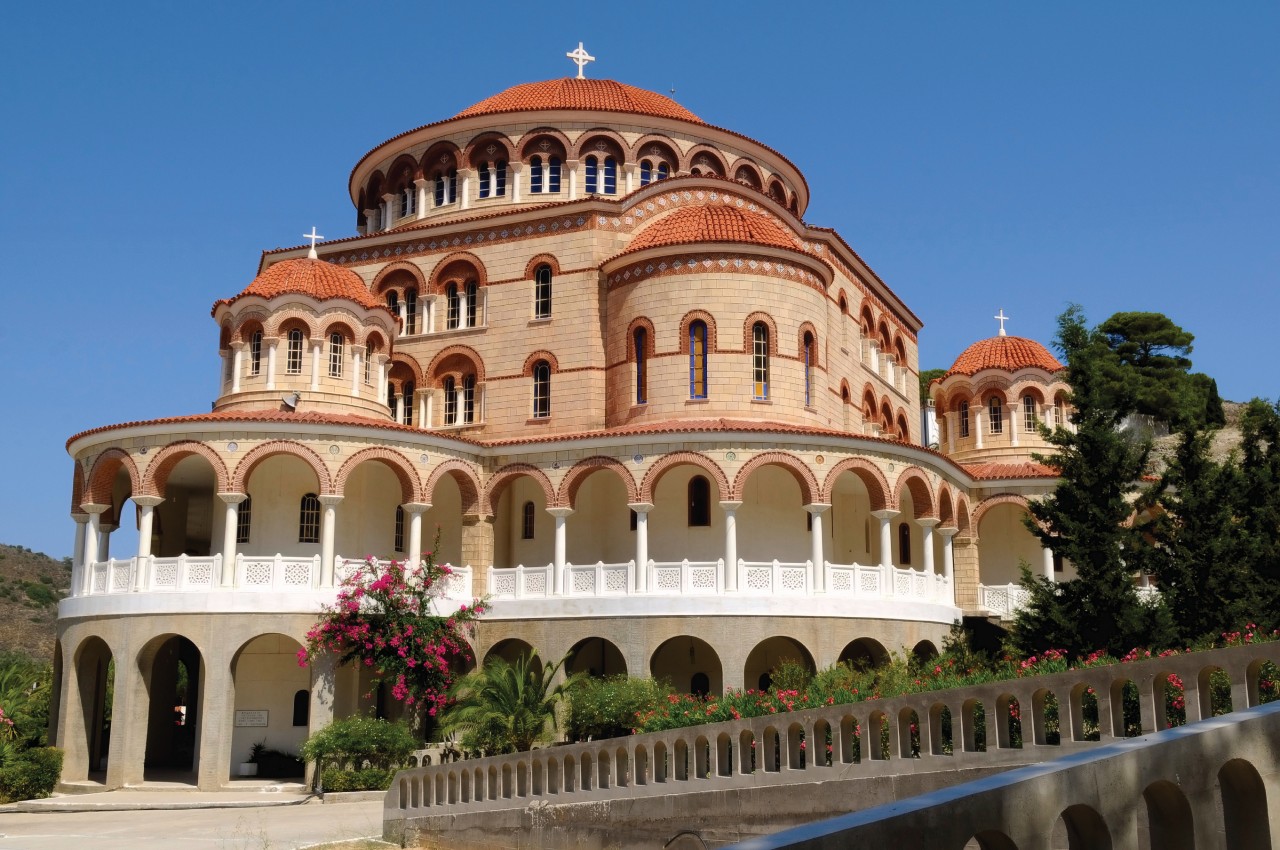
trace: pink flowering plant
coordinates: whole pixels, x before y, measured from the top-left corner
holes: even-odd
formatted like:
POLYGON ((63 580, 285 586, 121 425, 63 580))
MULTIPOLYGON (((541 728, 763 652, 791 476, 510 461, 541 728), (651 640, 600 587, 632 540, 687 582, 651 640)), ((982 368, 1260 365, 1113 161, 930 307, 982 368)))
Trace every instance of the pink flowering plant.
POLYGON ((452 606, 441 601, 452 569, 446 564, 437 564, 429 551, 419 565, 411 566, 405 561, 391 561, 384 566, 371 556, 341 583, 335 603, 325 606, 320 619, 307 634, 307 646, 298 652, 299 666, 308 666, 318 655, 334 655, 340 663, 353 663, 372 670, 376 684, 388 682, 391 697, 430 717, 436 717, 448 704, 448 693, 461 660, 471 657, 466 635, 486 609, 482 598, 460 606, 452 613, 441 613, 452 606))

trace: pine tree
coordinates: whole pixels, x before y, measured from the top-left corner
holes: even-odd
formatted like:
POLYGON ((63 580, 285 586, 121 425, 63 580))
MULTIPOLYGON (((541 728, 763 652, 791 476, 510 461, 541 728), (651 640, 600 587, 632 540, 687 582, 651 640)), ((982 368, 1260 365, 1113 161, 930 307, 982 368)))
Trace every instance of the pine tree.
POLYGON ((1259 399, 1254 399, 1247 406, 1241 420, 1241 518, 1243 527, 1244 551, 1243 558, 1249 569, 1250 578, 1258 598, 1254 615, 1261 625, 1272 627, 1280 625, 1280 409, 1259 399))

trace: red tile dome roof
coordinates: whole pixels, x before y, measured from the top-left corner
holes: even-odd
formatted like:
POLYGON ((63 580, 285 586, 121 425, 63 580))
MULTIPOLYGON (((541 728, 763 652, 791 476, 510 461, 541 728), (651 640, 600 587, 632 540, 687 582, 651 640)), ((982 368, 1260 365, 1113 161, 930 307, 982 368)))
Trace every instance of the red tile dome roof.
POLYGON ((295 258, 274 263, 264 270, 237 297, 216 302, 214 306, 229 304, 242 297, 255 296, 267 299, 286 294, 306 295, 320 301, 343 298, 354 302, 368 309, 374 309, 386 306, 371 294, 364 282, 355 272, 320 260, 304 258, 295 258))
POLYGON ((960 374, 971 376, 982 370, 995 369, 1011 372, 1026 368, 1038 368, 1053 373, 1065 368, 1040 342, 1025 338, 1013 336, 996 336, 973 343, 958 357, 946 375, 960 374))
POLYGON ((458 113, 454 118, 500 113, 540 110, 586 110, 630 113, 665 118, 671 118, 702 124, 702 120, 681 105, 663 95, 610 80, 594 79, 562 78, 553 80, 516 85, 477 103, 458 113))
POLYGON ((682 244, 726 242, 754 244, 803 252, 803 246, 783 225, 767 215, 723 205, 705 205, 680 208, 650 225, 635 238, 625 253, 631 253, 649 248, 682 244))

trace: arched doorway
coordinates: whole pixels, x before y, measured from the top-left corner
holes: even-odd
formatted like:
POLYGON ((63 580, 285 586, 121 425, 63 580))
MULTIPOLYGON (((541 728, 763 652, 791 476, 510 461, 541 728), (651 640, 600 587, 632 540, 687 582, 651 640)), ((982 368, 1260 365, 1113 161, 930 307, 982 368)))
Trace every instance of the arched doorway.
POLYGON ((76 652, 74 661, 75 689, 73 696, 78 695, 81 724, 68 725, 68 756, 64 778, 68 780, 90 779, 101 782, 105 780, 109 754, 115 667, 112 653, 106 642, 96 636, 85 639, 76 652), (72 760, 77 751, 82 758, 72 760))
POLYGON ((845 646, 838 657, 838 663, 848 664, 856 669, 873 669, 883 666, 889 662, 890 658, 888 651, 881 643, 872 638, 864 637, 856 639, 845 646))
POLYGON ((614 469, 601 469, 583 478, 573 501, 574 514, 568 518, 566 525, 567 541, 567 560, 574 564, 590 564, 598 561, 615 564, 627 562, 635 557, 635 532, 631 526, 627 486, 614 469))
POLYGON ((1033 574, 1041 575, 1043 561, 1043 549, 1040 542, 1026 527, 1023 521, 1028 514, 1024 505, 1016 502, 1008 502, 993 505, 983 513, 979 521, 978 538, 980 581, 982 585, 993 586, 1021 583, 1020 564, 1025 561, 1030 567, 1033 574))
POLYGON ((831 541, 826 559, 833 563, 870 565, 879 562, 879 520, 871 516, 871 497, 863 480, 853 472, 843 472, 838 475, 831 489, 830 500, 832 507, 828 513, 827 524, 831 529, 831 541))
POLYGON ((569 675, 584 673, 592 677, 605 677, 628 674, 624 657, 616 645, 603 637, 590 637, 577 642, 570 650, 566 664, 566 671, 569 675))
MULTIPOLYGON (((487 664, 493 659, 498 657, 510 665, 515 665, 519 659, 532 657, 535 648, 523 640, 516 638, 509 638, 500 641, 493 645, 485 655, 483 664, 487 664)), ((540 655, 532 662, 534 670, 540 672, 543 666, 544 660, 540 655)))
MULTIPOLYGON (((175 557, 179 555, 208 556, 222 543, 222 524, 225 520, 223 504, 216 496, 216 474, 208 459, 198 454, 189 454, 177 461, 162 480, 164 501, 156 507, 152 523, 152 541, 150 552, 159 557, 175 557)), ((127 524, 131 528, 136 526, 131 515, 127 524)))
POLYGON ((811 675, 817 671, 811 654, 800 642, 792 638, 783 636, 773 636, 762 641, 754 647, 748 656, 744 668, 744 680, 746 687, 766 691, 773 685, 773 673, 783 662, 791 662, 799 664, 811 675))
POLYGON ((202 696, 204 671, 202 657, 194 643, 179 634, 156 637, 139 653, 138 666, 147 696, 147 728, 143 779, 151 781, 173 781, 197 784, 201 721, 200 704, 202 696))
POLYGON ((650 674, 654 679, 668 681, 677 691, 702 695, 723 693, 723 676, 721 662, 717 653, 707 642, 689 635, 682 635, 665 640, 653 653, 650 663, 650 674))
MULTIPOLYGON (((232 730, 231 755, 228 771, 232 779, 238 776, 238 765, 248 761, 254 745, 260 743, 275 753, 296 755, 309 733, 310 719, 311 668, 298 666, 297 653, 302 647, 296 640, 286 635, 271 633, 252 638, 238 649, 231 662, 234 716, 238 719, 232 730)), ((302 778, 301 772, 290 772, 291 765, 284 758, 275 758, 259 763, 258 777, 274 779, 302 778)))

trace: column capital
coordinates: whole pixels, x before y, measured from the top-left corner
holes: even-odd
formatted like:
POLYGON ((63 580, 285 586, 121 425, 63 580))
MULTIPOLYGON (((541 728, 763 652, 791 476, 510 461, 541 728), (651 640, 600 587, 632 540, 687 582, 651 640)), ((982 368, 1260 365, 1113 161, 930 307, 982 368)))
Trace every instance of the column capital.
POLYGON ((552 516, 558 518, 566 518, 574 513, 576 509, 569 507, 549 507, 545 510, 552 516))
POLYGON ((419 515, 431 509, 432 504, 424 502, 406 502, 400 506, 405 512, 411 515, 419 515))
POLYGON ((886 520, 892 519, 900 514, 900 511, 887 509, 882 510, 870 511, 871 515, 879 519, 886 520))
POLYGON ((152 495, 136 495, 131 497, 135 504, 141 507, 153 507, 157 506, 165 501, 164 496, 152 495))
POLYGON ((234 340, 229 343, 229 347, 234 350, 237 351, 243 350, 247 345, 244 341, 238 340, 234 340))
POLYGON ((493 523, 496 518, 495 514, 489 513, 480 513, 465 513, 461 515, 461 520, 464 525, 474 525, 482 522, 493 523))
POLYGON ((959 532, 959 528, 954 526, 944 526, 936 529, 937 533, 946 538, 952 538, 959 532))
POLYGON ((812 503, 802 506, 804 510, 813 515, 818 515, 823 513, 833 506, 829 503, 812 503))
POLYGON ((397 196, 393 193, 388 192, 381 196, 384 201, 390 202, 395 200, 397 196))
POLYGON ((216 494, 218 498, 228 505, 237 505, 248 499, 248 493, 230 492, 221 492, 216 494))
POLYGON ((325 494, 317 497, 319 502, 326 507, 335 507, 343 501, 344 497, 343 495, 335 494, 325 494))
POLYGON ((89 514, 82 511, 72 511, 70 515, 73 520, 77 523, 87 523, 89 520, 89 514))
POLYGON ((415 178, 413 182, 415 187, 422 188, 429 186, 431 182, 430 180, 424 177, 415 178))
POLYGON ((93 515, 101 515, 110 509, 111 505, 107 504, 89 503, 82 503, 80 507, 86 514, 93 515))
POLYGON ((634 503, 628 503, 627 506, 632 510, 638 514, 646 514, 652 511, 655 506, 653 503, 643 502, 638 502, 634 503))
POLYGON ((939 518, 933 517, 925 517, 914 520, 916 523, 922 527, 931 528, 938 525, 941 521, 939 518))
POLYGON ((104 533, 109 534, 120 528, 118 524, 108 523, 103 523, 99 526, 99 530, 104 533))
POLYGON ((724 500, 719 502, 719 506, 726 511, 735 511, 743 505, 743 501, 739 500, 724 500))

